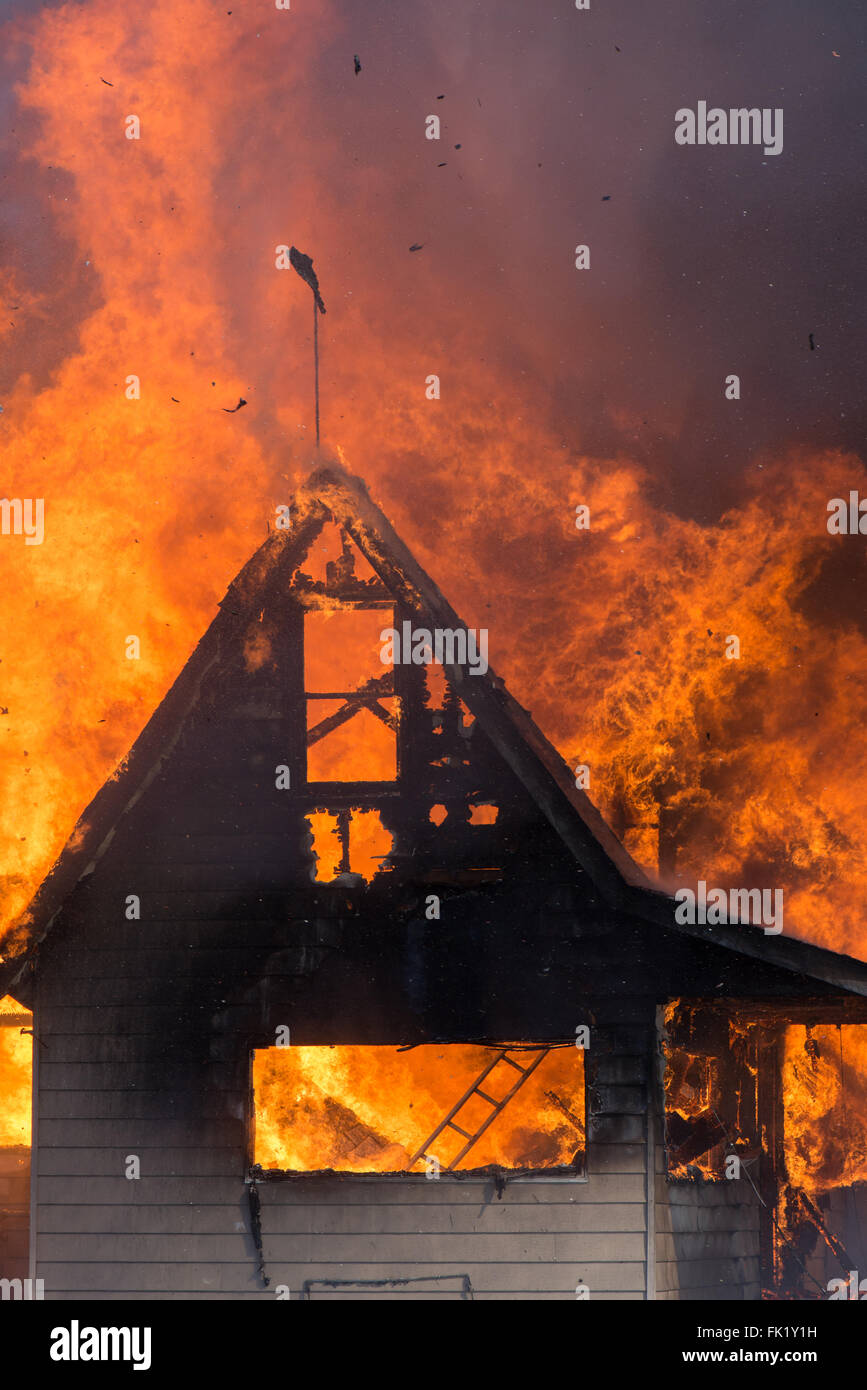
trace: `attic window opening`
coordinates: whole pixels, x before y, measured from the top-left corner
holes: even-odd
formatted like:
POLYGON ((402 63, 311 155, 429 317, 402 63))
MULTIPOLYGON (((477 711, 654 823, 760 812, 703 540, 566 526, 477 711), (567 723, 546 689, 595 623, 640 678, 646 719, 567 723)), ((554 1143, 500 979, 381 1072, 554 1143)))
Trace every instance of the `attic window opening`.
POLYGON ((396 698, 380 698, 367 702, 316 699, 307 701, 307 779, 309 783, 336 782, 383 782, 396 780, 398 705, 396 698))
POLYGON ((369 883, 382 869, 393 844, 393 837, 383 825, 379 813, 351 808, 335 812, 316 810, 308 818, 313 840, 314 869, 311 875, 316 882, 331 882, 351 874, 369 883))
POLYGON ((253 1053, 254 1132, 252 1160, 264 1170, 292 1173, 342 1172, 360 1174, 449 1174, 495 1169, 520 1174, 566 1169, 571 1177, 583 1171, 586 1123, 583 1053, 573 1047, 547 1047, 543 1044, 484 1046, 472 1044, 432 1044, 401 1050, 393 1046, 297 1046, 260 1049, 253 1053))
POLYGON ((381 643, 379 633, 393 621, 391 611, 348 607, 307 612, 304 623, 304 659, 307 724, 307 783, 395 781, 397 770, 397 736, 399 724, 399 704, 394 694, 394 668, 380 660, 381 643))
POLYGON ((376 579, 375 571, 344 529, 331 520, 326 523, 311 545, 299 569, 312 580, 321 584, 332 584, 348 578, 366 582, 376 579))

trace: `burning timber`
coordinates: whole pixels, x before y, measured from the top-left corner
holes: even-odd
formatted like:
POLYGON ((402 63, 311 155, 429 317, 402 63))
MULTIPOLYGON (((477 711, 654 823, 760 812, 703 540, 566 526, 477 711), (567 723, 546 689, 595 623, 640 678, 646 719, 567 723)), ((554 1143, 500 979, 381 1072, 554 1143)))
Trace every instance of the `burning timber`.
MULTIPOLYGON (((677 921, 674 900, 651 887, 558 755, 492 669, 467 671, 457 642, 440 663, 382 662, 382 631, 468 632, 357 480, 332 464, 318 468, 292 506, 292 530, 274 532, 234 580, 213 622, 115 776, 99 791, 23 919, 0 970, 13 1030, 32 1012, 37 1048, 31 1264, 49 1299, 112 1290, 122 1297, 271 1297, 279 1284, 308 1297, 572 1297, 580 1279, 596 1298, 826 1298, 829 1282, 867 1265, 857 1235, 865 1177, 859 1051, 867 1022, 867 965, 743 921, 677 921)), ((24 1278, 22 1185, 0 1216, 0 1277, 15 1254, 24 1278)))

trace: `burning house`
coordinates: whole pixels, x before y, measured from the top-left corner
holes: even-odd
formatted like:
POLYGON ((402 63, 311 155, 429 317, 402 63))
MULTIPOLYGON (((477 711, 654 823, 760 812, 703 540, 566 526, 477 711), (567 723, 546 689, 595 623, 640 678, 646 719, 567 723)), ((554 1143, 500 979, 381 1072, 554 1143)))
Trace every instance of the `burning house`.
POLYGON ((858 1241, 867 1151, 857 1119, 867 1001, 867 964, 748 923, 683 921, 672 898, 650 885, 547 740, 486 661, 460 661, 461 644, 441 642, 442 661, 396 659, 382 634, 467 632, 358 481, 325 464, 299 493, 288 530, 275 530, 232 583, 216 618, 114 777, 97 794, 28 911, 19 951, 0 972, 0 1057, 21 1074, 23 1049, 33 1048, 33 1136, 20 1085, 17 1119, 2 1132, 0 1277, 41 1279, 48 1299, 458 1298, 735 1299, 827 1297, 831 1282, 866 1266, 858 1241))

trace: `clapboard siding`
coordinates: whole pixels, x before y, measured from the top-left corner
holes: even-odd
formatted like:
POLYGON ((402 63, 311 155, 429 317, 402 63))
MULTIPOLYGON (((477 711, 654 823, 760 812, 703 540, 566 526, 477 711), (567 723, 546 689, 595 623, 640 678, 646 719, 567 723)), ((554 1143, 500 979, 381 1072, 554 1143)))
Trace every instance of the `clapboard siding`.
MULTIPOLYGON (((477 1228, 466 1233, 418 1231, 400 1232, 379 1230, 371 1235, 320 1232, 273 1235, 264 1221, 266 1266, 287 1264, 325 1266, 334 1274, 349 1264, 388 1263, 398 1270, 414 1263, 448 1267, 471 1262, 477 1265, 569 1264, 579 1268, 607 1261, 616 1255, 623 1261, 643 1262, 644 1234, 617 1232, 517 1232, 507 1229, 491 1234, 477 1228)), ((242 1262, 253 1254, 244 1230, 232 1233, 88 1234, 39 1234, 37 1259, 57 1263, 73 1259, 86 1263, 111 1263, 131 1258, 135 1263, 242 1262)))
MULTIPOLYGON (((59 1150, 72 1154, 77 1150, 94 1148, 103 1152, 121 1148, 128 1152, 154 1155, 165 1154, 171 1172, 182 1161, 176 1154, 185 1148, 215 1153, 231 1149, 243 1152, 246 1134, 242 1119, 231 1116, 211 1121, 199 1117, 195 1119, 189 1114, 175 1118, 167 1117, 155 1125, 137 1117, 104 1119, 40 1120, 40 1152, 44 1154, 59 1150)), ((165 1171, 160 1160, 159 1171, 165 1171)))
MULTIPOLYGON (((458 1280, 455 1287, 444 1292, 425 1284, 416 1289, 401 1289, 398 1295, 401 1301, 452 1301, 466 1297, 476 1301, 528 1301, 575 1300, 574 1290, 501 1290, 495 1291, 473 1290, 467 1296, 457 1290, 458 1280)), ((382 1301, 382 1291, 355 1286, 350 1290, 316 1287, 308 1296, 310 1300, 326 1298, 332 1301, 382 1301)), ((55 1296, 85 1302, 126 1302, 136 1300, 135 1292, 110 1290, 90 1291, 55 1296)), ((209 1301, 262 1301, 262 1292, 243 1290, 232 1292, 212 1290, 206 1295, 209 1301)), ((203 1297, 199 1292, 153 1290, 147 1294, 148 1301, 199 1301, 203 1297)), ((605 1300, 612 1302, 643 1301, 643 1291, 606 1291, 605 1300)))
POLYGON ((718 1258, 759 1257, 759 1230, 746 1230, 739 1226, 712 1233, 699 1231, 676 1234, 658 1231, 656 1240, 657 1258, 661 1260, 703 1261, 718 1258))
MULTIPOLYGON (((113 1178, 124 1173, 126 1154, 145 1153, 141 1175, 151 1177, 171 1177, 186 1174, 191 1185, 190 1198, 195 1201, 195 1183, 199 1177, 227 1175, 233 1171, 242 1179, 245 1169, 243 1149, 237 1146, 209 1147, 201 1148, 193 1146, 174 1149, 160 1146, 158 1134, 151 1132, 151 1146, 117 1144, 109 1148, 102 1148, 86 1144, 50 1147, 40 1139, 38 1154, 38 1176, 46 1175, 67 1177, 86 1176, 94 1179, 113 1178)), ((192 1140, 196 1136, 191 1129, 188 1134, 192 1140)), ((130 1186, 141 1179, 129 1179, 130 1186)))
MULTIPOLYGON (((171 1205, 176 1207, 227 1204, 244 1195, 236 1176, 195 1173, 196 1193, 190 1198, 188 1177, 144 1173, 140 1180, 126 1180, 115 1168, 113 1176, 100 1173, 98 1185, 79 1175, 50 1175, 39 1178, 40 1207, 87 1206, 171 1205)), ((609 1201, 616 1195, 626 1205, 643 1204, 644 1178, 610 1187, 605 1180, 618 1176, 610 1173, 597 1175, 592 1182, 565 1180, 554 1182, 533 1178, 507 1181, 501 1203, 510 1207, 535 1207, 566 1201, 572 1206, 609 1201), (554 1189, 569 1192, 568 1198, 555 1194, 554 1189)), ((399 1177, 383 1179, 349 1178, 337 1180, 336 1188, 329 1188, 327 1178, 310 1179, 315 1188, 307 1200, 321 1207, 335 1206, 367 1208, 370 1204, 370 1186, 382 1187, 384 1205, 439 1205, 442 1201, 438 1187, 422 1178, 407 1180, 399 1177)), ((449 1210, 499 1201, 491 1179, 440 1179, 449 1186, 449 1210)), ((287 1180, 286 1187, 296 1187, 307 1179, 287 1180)), ((270 1183, 259 1188, 265 1195, 273 1189, 270 1183)), ((634 1171, 628 1172, 627 1181, 637 1178, 634 1171)))
MULTIPOLYGON (((191 1108, 204 1118, 225 1116, 226 1092, 175 1091, 169 1088, 164 1093, 157 1090, 140 1090, 131 1087, 128 1091, 85 1089, 52 1090, 43 1093, 40 1114, 44 1122, 52 1121, 124 1118, 128 1120, 165 1120, 180 1112, 186 1114, 191 1108)), ((165 1141, 165 1129, 160 1129, 160 1140, 165 1141)))
MULTIPOLYGON (((125 1092, 153 1093, 154 1081, 153 1066, 146 1063, 98 1062, 74 1062, 68 1060, 62 1063, 40 1062, 40 1088, 43 1099, 52 1093, 77 1092, 125 1092)), ((192 1079, 187 1061, 163 1064, 160 1074, 160 1084, 157 1093, 196 1094, 204 1087, 209 1094, 223 1089, 236 1090, 237 1084, 221 1063, 199 1069, 196 1077, 192 1079)), ((70 1035, 54 1036, 59 1052, 66 1053, 70 1035)))
POLYGON ((678 1299, 754 1300, 761 1296, 760 1259, 760 1203, 751 1185, 745 1179, 717 1182, 667 1182, 663 1175, 656 1174, 656 1273, 659 1296, 678 1299))
MULTIPOLYGON (((534 1267, 523 1275, 524 1294, 507 1287, 493 1257, 487 1283, 491 1293, 541 1296, 537 1263, 572 1263, 564 1289, 561 1270, 549 1284, 548 1295, 574 1298, 574 1284, 584 1282, 594 1296, 623 1295, 633 1299, 644 1297, 645 1152, 634 1112, 639 1101, 635 1088, 599 1085, 594 1092, 594 1103, 614 1112, 593 1115, 586 1184, 508 1183, 502 1203, 489 1198, 481 1217, 474 1216, 479 1204, 466 1184, 404 1184, 401 1191, 402 1208, 417 1241, 435 1253, 438 1265, 447 1255, 431 1237, 445 1223, 472 1231, 479 1240, 495 1221, 501 1235, 496 1244, 502 1263, 517 1266, 529 1262, 524 1236, 533 1236, 529 1260, 534 1267), (463 1201, 456 1211, 455 1200, 458 1193, 463 1201), (588 1238, 590 1231, 598 1233, 597 1242, 588 1238), (613 1142, 595 1142, 598 1134, 613 1142)), ((263 1188, 263 1224, 268 1271, 274 1280, 291 1284, 315 1277, 307 1264, 298 1269, 297 1240, 293 1240, 295 1260, 285 1257, 277 1231, 295 1231, 307 1197, 294 1182, 263 1188)), ((371 1278, 403 1276, 407 1261, 388 1214, 392 1188, 377 1183, 363 1210, 365 1230, 375 1229, 383 1264, 371 1278)), ((599 1055, 594 1054, 596 1080, 630 1082, 641 1073, 641 1057, 619 1057, 606 1050, 619 1042, 640 1052, 645 1036, 640 1029, 618 1035, 598 1033, 599 1055)), ((329 1202, 341 1203, 341 1192, 358 1200, 351 1183, 343 1182, 329 1193, 329 1202)), ((341 1204, 334 1213, 341 1228, 356 1219, 356 1212, 341 1204)), ((346 1278, 352 1273, 342 1258, 332 1267, 332 1277, 346 1278)), ((328 1227, 323 1220, 317 1242, 321 1257, 330 1243, 324 1238, 328 1227)), ((633 1005, 626 1016, 641 1016, 642 1008, 633 1005)), ((474 1279, 474 1297, 485 1296, 478 1286, 474 1279)), ((392 1290, 391 1297, 409 1296, 392 1290)))
MULTIPOLYGON (((332 1265, 288 1264, 272 1269, 272 1289, 258 1292, 258 1298, 274 1298, 277 1284, 287 1284, 296 1298, 305 1281, 340 1279, 372 1283, 396 1277, 423 1280, 434 1272, 458 1280, 469 1275, 475 1297, 506 1292, 525 1298, 529 1279, 536 1295, 550 1294, 575 1299, 575 1285, 582 1279, 596 1295, 643 1292, 644 1264, 588 1263, 578 1267, 543 1265, 539 1268, 507 1262, 493 1266, 468 1262, 452 1269, 419 1262, 402 1266, 397 1276, 392 1263, 343 1264, 338 1275, 332 1265)), ((45 1298, 76 1297, 81 1293, 110 1293, 149 1297, 156 1293, 187 1292, 202 1299, 216 1293, 256 1295, 258 1281, 250 1262, 150 1264, 132 1260, 115 1263, 40 1262, 39 1276, 45 1279, 45 1298)), ((400 1289, 393 1289, 392 1296, 400 1297, 400 1289)))
MULTIPOLYGON (((237 1038, 250 1023, 247 1006, 233 1003, 220 974, 239 970, 238 950, 221 945, 205 964, 185 943, 168 952, 163 937, 154 950, 105 948, 79 952, 74 976, 57 971, 40 1000, 40 1033, 45 1043, 39 1081, 37 1262, 49 1298, 102 1297, 274 1298, 277 1285, 288 1285, 293 1297, 366 1298, 463 1298, 461 1279, 470 1277, 473 1298, 575 1299, 576 1285, 585 1284, 593 1298, 644 1299, 646 1289, 647 1073, 654 1002, 639 995, 597 1000, 586 1063, 588 1126, 587 1170, 584 1181, 509 1180, 500 1198, 488 1179, 307 1178, 260 1183, 262 1257, 270 1285, 261 1283, 244 1179, 246 1168, 246 1063, 237 1038), (179 993, 202 991, 220 1005, 218 1030, 216 1007, 167 1005, 161 981, 176 954, 186 969, 175 976, 179 993), (364 1282, 427 1278, 447 1274, 453 1289, 387 1284, 365 1289, 364 1282), (126 1157, 133 1152, 141 1157, 142 1178, 124 1178, 126 1157), (353 1280, 352 1289, 328 1281, 353 1280)), ((758 1298, 758 1218, 720 1185, 675 1186, 656 1179, 655 1264, 657 1298, 758 1298)))
POLYGON ((590 1116, 590 1138, 611 1142, 618 1138, 625 1143, 640 1142, 646 1129, 643 1115, 617 1113, 611 1114, 596 1114, 590 1116))
POLYGON ((27 1278, 29 1273, 30 1167, 30 1154, 28 1148, 21 1146, 0 1147, 0 1278, 27 1278))
MULTIPOLYGON (((478 1218, 478 1194, 472 1204, 414 1204, 410 1202, 388 1204, 387 1195, 374 1205, 308 1205, 297 1201, 286 1207, 267 1203, 267 1226, 273 1238, 318 1235, 326 1237, 417 1234, 421 1226, 428 1234, 472 1235, 479 1231, 493 1235, 538 1232, 540 1216, 537 1204, 488 1202, 484 1220, 478 1218)), ((234 1233, 238 1220, 238 1205, 195 1206, 154 1202, 146 1205, 115 1204, 96 1208, 94 1204, 75 1206, 63 1205, 43 1206, 42 1232, 48 1234, 88 1233, 97 1228, 109 1234, 154 1234, 166 1231, 187 1235, 195 1233, 214 1235, 234 1233)), ((644 1232, 644 1206, 637 1203, 630 1205, 562 1203, 545 1201, 545 1219, 551 1231, 610 1233, 622 1231, 644 1232)))
MULTIPOLYGON (((121 1175, 123 1170, 114 1166, 110 1174, 102 1173, 87 1176, 63 1174, 43 1174, 38 1178, 40 1229, 53 1230, 58 1211, 76 1213, 95 1207, 103 1209, 118 1208, 123 1210, 152 1205, 174 1206, 178 1211, 204 1205, 222 1213, 234 1204, 236 1208, 244 1191, 237 1172, 221 1171, 216 1174, 199 1172, 195 1176, 195 1191, 191 1194, 190 1177, 148 1174, 147 1169, 139 1180, 130 1180, 121 1175)), ((90 1230, 98 1228, 99 1216, 92 1214, 86 1218, 90 1230)))
POLYGON ((277 1285, 286 1284, 296 1299, 311 1281, 310 1297, 455 1298, 469 1275, 474 1298, 575 1298, 575 1285, 586 1284, 592 1298, 643 1299, 645 1290, 646 1208, 643 1075, 650 1004, 641 998, 612 1000, 598 1009, 587 1065, 590 1140, 586 1179, 508 1181, 500 1198, 490 1179, 308 1178, 260 1184, 263 1257, 270 1285, 261 1284, 245 1185, 246 1064, 224 1015, 222 1060, 213 1059, 211 1010, 201 1009, 183 1021, 157 984, 168 963, 160 947, 158 969, 140 945, 122 970, 113 950, 110 977, 98 973, 109 951, 80 952, 75 975, 47 979, 38 1010, 46 1060, 40 1070, 37 1259, 47 1298, 153 1296, 274 1298, 277 1285), (431 1276, 449 1275, 458 1293, 411 1286, 364 1287, 365 1281, 431 1276), (128 1154, 140 1156, 142 1177, 129 1181, 124 1174, 128 1154), (351 1293, 327 1280, 355 1280, 351 1293), (87 1004, 87 979, 96 981, 87 1004))
MULTIPOLYGON (((298 1299, 307 1281, 311 1298, 456 1298, 469 1276, 473 1298, 575 1298, 576 1284, 587 1284, 593 1298, 642 1299, 646 1280, 646 1159, 643 1087, 654 1001, 621 986, 624 972, 641 968, 633 931, 626 942, 608 916, 583 912, 573 864, 532 893, 551 909, 527 919, 532 933, 581 964, 583 1001, 573 1000, 563 976, 560 1036, 593 1019, 587 1065, 589 1146, 585 1179, 510 1181, 499 1191, 491 1179, 308 1178, 260 1183, 262 1257, 270 1285, 262 1284, 245 1183, 249 1036, 262 1028, 259 1003, 245 1002, 245 991, 263 977, 283 992, 307 978, 342 945, 332 896, 280 880, 287 857, 286 836, 251 833, 246 809, 225 834, 212 798, 187 798, 187 835, 155 834, 147 826, 172 820, 180 798, 168 780, 145 797, 135 813, 144 831, 122 830, 68 908, 68 926, 43 956, 37 983, 40 1038, 37 1267, 49 1298, 272 1298, 281 1283, 298 1299), (365 1280, 425 1279, 422 1285, 364 1288, 365 1280), (125 918, 125 897, 140 895, 141 921, 125 918), (141 1178, 124 1177, 129 1154, 141 1158, 141 1178), (352 1291, 327 1281, 354 1280, 352 1291)), ((322 1041, 404 1042, 401 1025, 388 1020, 384 1036, 366 997, 350 1023, 345 997, 317 1022, 322 1041)), ((490 950, 500 956, 502 903, 490 915, 490 950)), ((553 1019, 550 993, 539 1019, 553 1019)))

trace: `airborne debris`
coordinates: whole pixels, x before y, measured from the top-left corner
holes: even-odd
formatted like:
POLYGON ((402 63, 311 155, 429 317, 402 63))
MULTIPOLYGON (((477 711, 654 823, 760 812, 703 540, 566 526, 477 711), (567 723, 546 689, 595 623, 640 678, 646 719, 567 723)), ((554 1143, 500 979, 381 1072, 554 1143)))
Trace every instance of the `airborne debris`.
POLYGON ((417 244, 417 243, 410 246, 409 251, 414 252, 423 249, 424 244, 417 244))
POLYGON ((177 403, 181 403, 176 399, 178 398, 171 397, 170 399, 174 402, 177 403))
POLYGON ((361 71, 361 64, 357 53, 354 57, 354 71, 356 75, 361 71))
POLYGON ((105 79, 100 78, 101 81, 110 86, 113 87, 113 83, 109 82, 105 79))
POLYGON ((240 398, 237 406, 232 408, 222 408, 225 413, 236 413, 239 409, 247 404, 246 400, 244 398, 240 398))
POLYGON ((611 195, 603 195, 602 200, 603 201, 608 201, 611 199, 611 195))
POLYGON ((813 333, 809 333, 809 339, 810 351, 815 350, 815 346, 814 337, 813 333))

